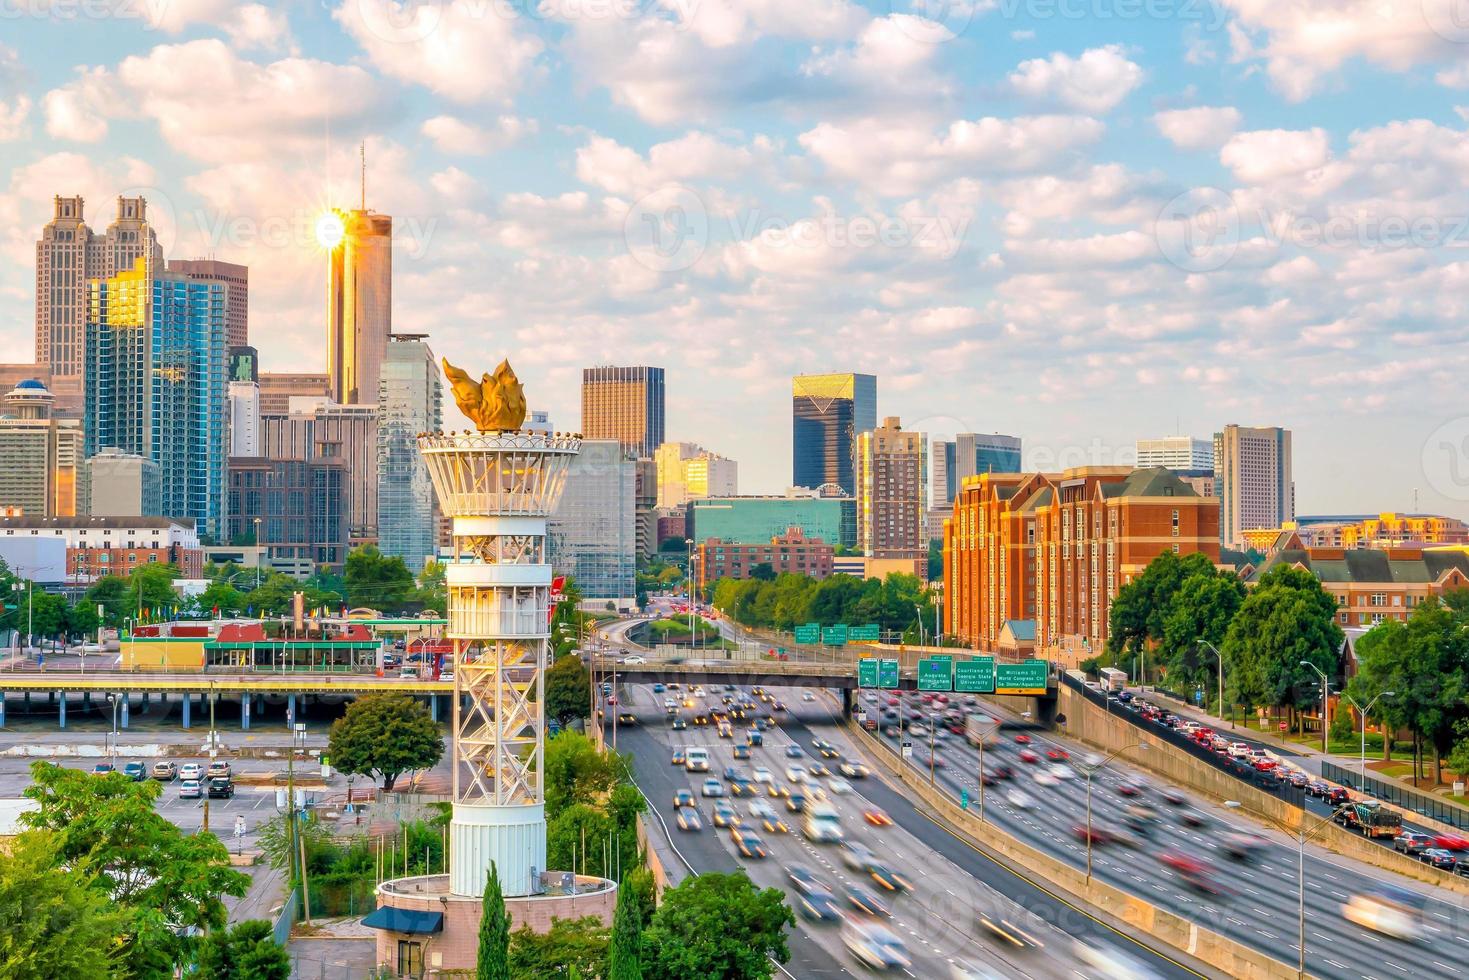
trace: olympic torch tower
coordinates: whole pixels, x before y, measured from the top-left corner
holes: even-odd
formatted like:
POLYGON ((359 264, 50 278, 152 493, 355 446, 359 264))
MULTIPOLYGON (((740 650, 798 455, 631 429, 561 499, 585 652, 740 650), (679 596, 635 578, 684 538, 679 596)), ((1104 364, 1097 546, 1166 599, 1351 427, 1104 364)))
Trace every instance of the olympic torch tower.
POLYGON ((446 565, 448 637, 452 642, 455 691, 453 717, 453 813, 450 828, 449 893, 479 899, 493 862, 507 898, 537 894, 546 865, 546 827, 543 790, 545 729, 543 680, 549 654, 552 572, 546 553, 546 523, 561 494, 569 464, 580 448, 580 437, 520 431, 526 410, 523 392, 507 362, 478 382, 443 362, 460 409, 476 423, 477 432, 424 434, 418 438, 442 512, 452 520, 452 556, 446 565))

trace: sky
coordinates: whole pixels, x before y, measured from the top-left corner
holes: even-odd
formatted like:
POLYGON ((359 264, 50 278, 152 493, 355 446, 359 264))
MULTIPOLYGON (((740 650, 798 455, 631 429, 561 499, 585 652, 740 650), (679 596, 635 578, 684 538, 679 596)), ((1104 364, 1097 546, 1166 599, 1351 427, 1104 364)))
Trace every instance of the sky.
POLYGON ((0 0, 0 362, 33 360, 34 245, 56 194, 86 196, 89 224, 105 229, 118 194, 144 194, 168 257, 211 256, 250 265, 250 333, 266 371, 324 370, 325 257, 313 233, 322 210, 359 201, 359 144, 366 143, 368 207, 394 216, 394 329, 428 334, 435 351, 476 373, 509 355, 534 406, 565 430, 578 427, 580 368, 601 363, 666 367, 668 434, 739 460, 742 492, 778 491, 790 481, 790 375, 847 370, 878 374, 879 413, 941 438, 963 430, 1021 435, 1028 468, 1130 462, 1134 439, 1182 433, 1205 437, 1227 422, 1292 428, 1298 511, 1325 514, 1417 509, 1469 518, 1469 403, 1464 396, 1469 230, 1469 0, 545 0, 294 0, 272 5, 213 0, 0 0))

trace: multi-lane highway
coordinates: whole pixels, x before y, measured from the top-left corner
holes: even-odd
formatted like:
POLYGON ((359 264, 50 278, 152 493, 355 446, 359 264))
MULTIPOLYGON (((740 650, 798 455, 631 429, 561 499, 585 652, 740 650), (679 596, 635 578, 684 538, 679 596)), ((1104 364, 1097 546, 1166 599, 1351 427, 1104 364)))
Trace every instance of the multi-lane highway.
MULTIPOLYGON (((843 862, 838 845, 813 843, 802 831, 799 818, 758 784, 759 797, 728 798, 748 827, 753 826, 771 853, 764 860, 739 857, 726 830, 712 827, 713 800, 697 796, 705 774, 691 774, 670 763, 672 748, 703 745, 711 749, 711 774, 717 779, 729 764, 752 776, 763 766, 777 785, 788 786, 787 765, 819 762, 808 723, 825 726, 821 734, 850 756, 854 748, 833 725, 828 705, 802 702, 798 691, 774 691, 793 708, 746 761, 733 759, 733 739, 719 739, 713 729, 698 725, 677 732, 668 726, 660 695, 641 684, 621 688, 621 710, 637 713, 641 725, 621 727, 619 749, 632 754, 639 781, 682 857, 698 871, 745 868, 758 885, 784 887, 798 909, 799 896, 786 875, 791 866, 807 867, 840 898, 846 885, 861 886, 891 907, 893 931, 903 940, 912 959, 907 974, 921 978, 972 975, 954 972, 965 963, 1007 977, 1193 976, 1193 972, 1105 928, 1081 912, 1004 869, 917 812, 900 794, 876 777, 850 780, 851 792, 831 793, 829 779, 817 779, 838 812, 847 838, 866 845, 888 865, 913 881, 912 893, 892 894, 843 862), (678 830, 672 796, 680 788, 694 791, 702 817, 701 831, 678 830), (790 828, 786 833, 766 833, 749 815, 752 798, 771 803, 790 828), (881 809, 893 819, 894 826, 872 827, 864 819, 864 810, 881 809), (786 747, 794 743, 804 747, 800 759, 787 758, 786 747)), ((792 944, 791 974, 802 978, 835 976, 857 969, 835 925, 802 921, 792 944)))

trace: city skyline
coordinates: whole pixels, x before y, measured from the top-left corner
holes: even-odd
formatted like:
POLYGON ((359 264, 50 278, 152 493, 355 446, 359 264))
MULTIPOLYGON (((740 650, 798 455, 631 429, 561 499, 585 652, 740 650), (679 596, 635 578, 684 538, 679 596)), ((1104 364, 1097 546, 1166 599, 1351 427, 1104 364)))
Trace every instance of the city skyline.
POLYGON ((855 371, 882 375, 882 406, 935 438, 997 429, 1025 439, 1027 470, 1121 461, 1167 417, 1174 431, 1209 434, 1231 423, 1292 428, 1301 512, 1415 509, 1469 516, 1461 414, 1451 379, 1466 357, 1458 330, 1451 222, 1464 179, 1448 163, 1466 137, 1459 113, 1462 51, 1411 11, 1338 10, 1343 29, 1325 50, 1299 43, 1303 23, 1230 0, 1195 16, 1067 21, 1017 9, 974 10, 940 25, 881 7, 824 2, 797 23, 757 4, 724 21, 698 4, 687 15, 640 6, 633 17, 486 17, 487 4, 407 4, 397 19, 375 0, 312 8, 170 6, 160 19, 15 18, 0 53, 1 212, 0 341, 9 362, 30 359, 35 238, 57 195, 85 196, 96 232, 118 196, 144 196, 168 259, 212 258, 251 267, 252 315, 268 373, 325 365, 318 216, 360 203, 360 143, 366 142, 369 206, 394 218, 395 327, 430 335, 436 351, 460 362, 512 353, 554 418, 576 419, 575 371, 599 363, 656 363, 668 368, 669 440, 698 441, 742 462, 750 489, 783 486, 787 379, 802 372, 855 371), (651 254, 635 233, 681 200, 698 248, 651 254), (1190 251, 1170 208, 1223 204, 1222 250, 1190 251), (644 65, 627 56, 638 37, 663 43, 666 60, 644 65), (1405 46, 1400 61, 1374 53, 1369 40, 1390 28, 1405 46), (430 7, 458 44, 414 34, 430 7), (699 80, 693 64, 748 83, 728 88, 699 80), (888 233, 876 246, 862 237, 867 223, 888 233), (483 44, 505 53, 490 64, 474 54, 483 44), (874 90, 885 70, 905 84, 874 90), (1443 241, 1412 238, 1432 225, 1443 241))

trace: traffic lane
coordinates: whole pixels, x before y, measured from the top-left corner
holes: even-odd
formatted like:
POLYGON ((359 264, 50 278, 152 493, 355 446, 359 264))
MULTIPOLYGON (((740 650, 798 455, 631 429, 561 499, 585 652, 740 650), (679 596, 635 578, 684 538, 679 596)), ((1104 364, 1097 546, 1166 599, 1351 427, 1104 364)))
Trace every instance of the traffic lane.
MULTIPOLYGON (((1117 950, 1138 959, 1160 977, 1183 978, 1199 976, 1195 971, 1103 924, 1088 913, 1040 887, 1037 883, 1010 870, 914 807, 909 800, 876 776, 861 780, 863 795, 888 813, 895 823, 921 842, 925 850, 940 855, 1054 929, 1084 943, 1117 950)), ((782 726, 800 743, 807 747, 815 736, 808 724, 822 724, 804 711, 801 717, 790 717, 782 726)), ((829 740, 840 740, 851 751, 845 732, 833 726, 829 740)))

